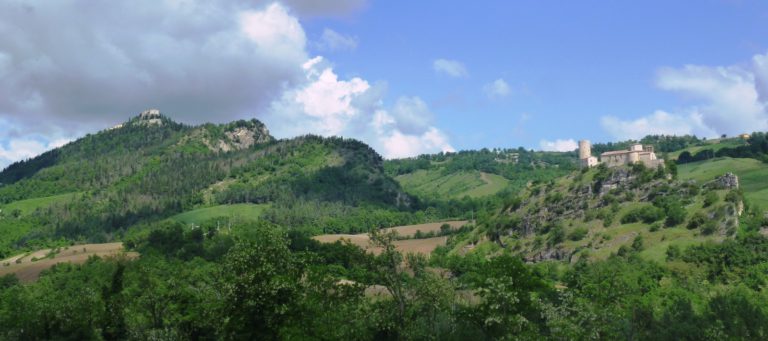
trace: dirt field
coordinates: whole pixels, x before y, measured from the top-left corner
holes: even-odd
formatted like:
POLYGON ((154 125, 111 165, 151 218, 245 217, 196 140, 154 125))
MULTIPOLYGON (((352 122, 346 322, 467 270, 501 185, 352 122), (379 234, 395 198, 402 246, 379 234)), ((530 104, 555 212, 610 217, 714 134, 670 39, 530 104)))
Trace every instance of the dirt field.
MULTIPOLYGON (((447 237, 436 237, 434 238, 401 240, 394 243, 398 250, 404 253, 419 253, 428 255, 438 246, 445 245, 447 241, 447 237)), ((335 234, 331 235, 323 235, 312 238, 323 243, 332 243, 342 239, 347 240, 360 247, 377 254, 382 251, 378 248, 371 247, 369 243, 369 238, 367 234, 359 234, 355 235, 345 234, 335 234)), ((391 228, 385 230, 395 230, 402 236, 414 236, 417 230, 426 233, 433 231, 438 232, 442 224, 449 223, 455 230, 468 222, 466 221, 452 221, 448 222, 444 222, 405 226, 391 228)))
POLYGON ((468 221, 448 221, 444 222, 422 224, 416 225, 402 226, 386 229, 384 229, 388 231, 393 230, 397 231, 399 235, 404 236, 414 236, 417 230, 423 233, 434 232, 436 233, 440 231, 440 227, 444 224, 449 224, 452 229, 457 229, 468 223, 468 221))
POLYGON ((89 244, 69 246, 68 248, 61 248, 57 254, 52 258, 45 258, 51 251, 50 249, 37 251, 29 254, 18 255, 0 262, 0 277, 14 272, 21 282, 31 282, 38 279, 41 272, 52 267, 53 265, 66 262, 74 264, 82 264, 91 256, 107 257, 116 256, 123 254, 129 258, 134 258, 139 256, 134 252, 124 252, 122 243, 108 243, 106 244, 89 244), (17 264, 18 258, 22 260, 17 264), (33 258, 38 259, 33 262, 33 258))

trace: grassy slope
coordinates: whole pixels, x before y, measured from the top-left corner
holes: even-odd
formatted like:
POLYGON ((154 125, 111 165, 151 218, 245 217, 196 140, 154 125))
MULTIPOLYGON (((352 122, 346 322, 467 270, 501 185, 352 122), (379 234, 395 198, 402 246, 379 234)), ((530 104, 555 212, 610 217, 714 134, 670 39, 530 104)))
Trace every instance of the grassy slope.
POLYGON ((65 202, 74 198, 77 193, 69 193, 60 195, 45 197, 22 200, 10 203, 4 206, 0 207, 4 212, 9 213, 17 209, 21 211, 22 215, 26 215, 33 212, 37 209, 40 209, 48 207, 54 204, 65 202))
POLYGON ((224 205, 202 208, 182 213, 170 218, 172 219, 187 224, 199 224, 207 220, 224 217, 248 218, 253 219, 257 218, 270 206, 267 204, 235 204, 233 205, 224 205))
POLYGON ((706 149, 710 149, 716 152, 721 149, 727 147, 731 148, 740 146, 744 145, 744 141, 740 138, 729 138, 725 139, 716 139, 705 141, 703 145, 699 146, 693 146, 677 151, 669 153, 669 159, 677 159, 682 152, 687 151, 694 155, 702 150, 706 149))
MULTIPOLYGON (((565 219, 561 221, 567 235, 579 228, 586 228, 589 232, 583 239, 574 241, 567 238, 561 245, 565 248, 571 250, 579 249, 588 254, 590 259, 604 259, 617 252, 622 245, 631 246, 636 236, 642 235, 645 247, 643 251, 638 254, 644 258, 661 262, 665 260, 667 248, 671 245, 676 245, 682 247, 707 241, 721 241, 724 237, 718 234, 710 235, 702 235, 699 230, 690 230, 685 227, 688 220, 678 226, 669 228, 662 228, 653 232, 649 231, 651 224, 639 223, 621 224, 620 219, 632 209, 651 204, 636 201, 622 202, 611 226, 605 227, 602 220, 598 219, 586 222, 581 219, 565 219)), ((473 240, 480 242, 474 247, 472 252, 491 253, 499 248, 493 243, 488 241, 482 229, 473 231, 473 235, 454 246, 452 253, 463 253, 463 249, 473 240)), ((580 181, 572 175, 558 179, 550 192, 558 192, 567 193, 570 187, 575 183, 583 186, 591 181, 595 171, 593 170, 584 175, 580 181)), ((510 237, 503 237, 504 243, 515 249, 522 250, 541 250, 535 246, 537 237, 533 235, 524 238, 510 237)), ((689 218, 696 212, 703 209, 703 197, 699 194, 691 204, 685 207, 689 218)), ((523 209, 532 205, 540 205, 541 198, 535 199, 533 204, 528 197, 523 209)), ((726 191, 722 190, 718 192, 722 202, 726 191)), ((547 235, 542 235, 542 242, 546 243, 547 235)), ((523 252, 529 255, 537 252, 523 252)))
POLYGON ((739 176, 740 186, 749 202, 757 205, 762 209, 768 208, 768 169, 768 165, 754 159, 730 158, 718 158, 716 159, 681 165, 679 167, 679 177, 684 180, 690 179, 700 182, 704 182, 709 181, 727 172, 732 172, 739 176))
POLYGON ((419 195, 427 194, 445 196, 452 198, 460 198, 464 196, 477 197, 495 194, 503 189, 508 185, 509 181, 499 175, 484 173, 477 171, 455 173, 444 175, 441 169, 435 170, 419 170, 415 172, 396 177, 396 179, 408 192, 419 195))
POLYGON ((21 212, 21 218, 39 209, 43 209, 52 205, 69 201, 75 197, 78 193, 69 193, 60 195, 23 200, 10 203, 0 207, 4 214, 0 219, 0 254, 10 251, 11 246, 33 230, 36 226, 28 220, 13 218, 10 214, 17 209, 21 212))

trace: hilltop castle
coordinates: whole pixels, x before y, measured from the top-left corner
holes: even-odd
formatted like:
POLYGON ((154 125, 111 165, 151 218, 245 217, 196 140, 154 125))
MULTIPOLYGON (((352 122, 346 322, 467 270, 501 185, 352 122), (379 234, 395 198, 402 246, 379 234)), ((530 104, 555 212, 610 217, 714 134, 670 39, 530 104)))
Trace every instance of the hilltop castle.
POLYGON ((580 165, 583 167, 594 167, 601 163, 605 164, 609 167, 613 167, 629 165, 640 162, 649 168, 655 168, 664 163, 664 160, 657 158, 653 146, 648 145, 636 144, 631 145, 628 149, 624 150, 604 152, 600 156, 600 160, 591 155, 591 143, 587 140, 581 140, 579 143, 579 153, 580 165))

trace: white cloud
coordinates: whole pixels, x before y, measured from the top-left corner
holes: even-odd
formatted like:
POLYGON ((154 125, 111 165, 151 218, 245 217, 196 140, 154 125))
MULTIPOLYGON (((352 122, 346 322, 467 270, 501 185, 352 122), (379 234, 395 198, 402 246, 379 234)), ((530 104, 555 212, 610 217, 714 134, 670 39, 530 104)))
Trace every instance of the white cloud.
MULTIPOLYGON (((367 0, 302 0, 234 2, 230 0, 192 1, 164 1, 140 0, 125 2, 96 3, 86 0, 70 0, 65 2, 34 2, 21 7, 17 2, 0 2, 0 149, 0 164, 18 160, 65 143, 56 137, 77 135, 111 126, 149 107, 157 107, 170 116, 185 123, 222 122, 258 115, 279 137, 291 137, 302 134, 341 135, 360 139, 390 157, 452 149, 445 134, 435 127, 427 104, 417 97, 402 97, 389 108, 383 101, 386 86, 382 83, 372 84, 360 77, 342 78, 337 75, 330 64, 321 57, 312 58, 307 51, 307 36, 298 15, 333 16, 351 14, 365 6, 367 0), (379 111, 391 118, 376 128, 372 122, 379 111), (11 120, 14 124, 13 131, 2 124, 11 120), (408 140, 407 150, 400 144, 408 140)), ((324 41, 332 48, 353 48, 357 40, 326 29, 324 41)))
POLYGON ((649 134, 695 134, 701 136, 716 136, 722 134, 733 135, 739 133, 768 130, 768 54, 753 56, 751 64, 743 66, 707 66, 687 65, 681 68, 663 68, 659 70, 656 84, 661 89, 678 93, 692 103, 690 107, 674 112, 659 110, 650 115, 632 120, 621 120, 612 116, 603 117, 601 122, 604 128, 615 137, 620 139, 629 138, 637 139, 649 134))
POLYGON ((303 54, 303 48, 306 43, 306 37, 304 31, 297 18, 290 15, 284 7, 276 3, 274 3, 261 10, 250 10, 239 13, 239 22, 240 28, 245 35, 259 47, 271 49, 275 55, 283 56, 287 54, 298 53, 301 57, 303 54))
POLYGON ((48 133, 53 127, 65 129, 71 135, 111 126, 149 107, 156 107, 183 122, 224 121, 248 117, 266 108, 284 89, 302 81, 301 63, 308 59, 305 33, 298 19, 283 5, 267 0, 236 3, 228 0, 194 1, 167 1, 139 0, 128 2, 93 3, 87 0, 72 0, 63 2, 31 2, 23 6, 16 1, 0 2, 0 95, 0 118, 17 120, 26 133, 48 133))
POLYGON ((305 63, 306 82, 286 92, 280 99, 273 102, 270 111, 262 118, 276 136, 285 137, 308 133, 318 134, 323 136, 340 135, 359 139, 367 143, 388 158, 406 157, 415 156, 420 154, 454 150, 450 144, 447 136, 432 124, 432 114, 424 101, 417 97, 401 97, 389 109, 383 103, 384 91, 381 85, 370 85, 365 79, 355 78, 348 80, 339 79, 331 67, 319 56, 305 63))
POLYGON ((578 143, 573 139, 558 139, 554 141, 544 140, 540 140, 540 146, 543 151, 567 152, 576 150, 578 147, 578 143))
POLYGON ((63 146, 71 141, 71 139, 59 139, 46 143, 39 140, 21 138, 23 139, 11 139, 4 145, 0 142, 0 171, 4 169, 7 166, 14 162, 34 157, 41 154, 46 151, 63 146))
POLYGON ((325 51, 350 50, 354 50, 357 46, 358 42, 357 38, 350 36, 344 35, 333 30, 325 28, 319 41, 317 45, 320 50, 325 51))
POLYGON ((466 77, 469 75, 465 67, 461 62, 454 60, 441 59, 433 60, 433 69, 435 72, 444 74, 455 78, 466 77))
POLYGON ((507 82, 503 79, 500 78, 490 83, 485 85, 483 89, 487 96, 491 98, 496 98, 505 97, 511 94, 511 89, 507 82))
POLYGON ((692 112, 686 115, 672 114, 660 110, 655 112, 651 115, 633 120, 624 120, 611 116, 606 116, 601 119, 601 125, 611 135, 618 139, 633 139, 637 140, 648 135, 679 135, 694 134, 700 136, 712 136, 717 134, 706 126, 703 121, 701 113, 696 112, 692 112))

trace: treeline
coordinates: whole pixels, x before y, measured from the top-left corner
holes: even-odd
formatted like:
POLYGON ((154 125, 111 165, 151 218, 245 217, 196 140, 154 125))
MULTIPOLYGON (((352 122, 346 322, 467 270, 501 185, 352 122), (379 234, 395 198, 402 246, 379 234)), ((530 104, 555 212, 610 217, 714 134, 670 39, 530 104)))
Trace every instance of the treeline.
POLYGON ((710 148, 701 150, 694 155, 687 151, 682 152, 677 159, 677 163, 681 164, 706 160, 718 157, 749 158, 757 159, 768 163, 768 136, 762 132, 756 132, 751 135, 746 145, 734 147, 726 147, 716 150, 710 148))
POLYGON ((91 259, 83 265, 60 264, 45 273, 35 284, 21 285, 13 276, 0 277, 0 339, 111 339, 120 340, 177 339, 318 339, 322 340, 427 339, 455 340, 530 339, 556 340, 589 339, 673 340, 730 339, 762 340, 768 336, 768 298, 764 291, 768 276, 765 271, 768 238, 754 233, 719 244, 707 244, 667 250, 668 263, 647 262, 636 255, 642 245, 602 261, 580 261, 566 270, 554 263, 525 264, 516 256, 504 251, 490 258, 478 253, 451 255, 442 247, 430 258, 399 254, 392 245, 396 235, 374 234, 371 239, 384 251, 376 256, 346 243, 320 244, 295 231, 286 234, 280 227, 263 223, 243 223, 226 230, 210 226, 194 230, 166 222, 145 235, 128 240, 125 245, 142 253, 140 259, 91 259), (444 268, 442 272, 430 270, 430 266, 444 268))
POLYGON ((655 152, 667 153, 684 149, 688 147, 698 145, 705 141, 693 135, 685 135, 681 136, 669 135, 647 135, 638 141, 636 140, 629 140, 617 142, 595 143, 592 146, 592 151, 594 155, 599 155, 605 152, 628 149, 631 145, 639 143, 645 145, 653 145, 655 152))

